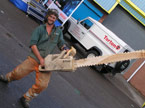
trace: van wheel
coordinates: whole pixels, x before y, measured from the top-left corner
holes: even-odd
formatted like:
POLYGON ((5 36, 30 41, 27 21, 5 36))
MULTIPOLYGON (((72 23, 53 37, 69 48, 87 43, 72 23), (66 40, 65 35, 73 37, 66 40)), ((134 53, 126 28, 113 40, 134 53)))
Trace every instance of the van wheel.
MULTIPOLYGON (((87 51, 86 58, 87 58, 99 56, 99 53, 96 51, 92 50, 88 52, 87 51)), ((91 66, 93 69, 101 73, 102 69, 103 69, 104 65, 98 65, 96 66, 91 66)))
POLYGON ((130 60, 126 60, 126 61, 117 62, 115 68, 116 71, 121 72, 125 70, 129 65, 130 64, 130 60))

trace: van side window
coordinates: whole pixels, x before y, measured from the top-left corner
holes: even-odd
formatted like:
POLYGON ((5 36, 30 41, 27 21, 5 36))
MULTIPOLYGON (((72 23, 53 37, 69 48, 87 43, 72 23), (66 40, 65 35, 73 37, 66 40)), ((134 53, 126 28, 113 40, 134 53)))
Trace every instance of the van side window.
POLYGON ((87 29, 88 29, 94 24, 88 19, 84 20, 79 23, 86 28, 87 29))

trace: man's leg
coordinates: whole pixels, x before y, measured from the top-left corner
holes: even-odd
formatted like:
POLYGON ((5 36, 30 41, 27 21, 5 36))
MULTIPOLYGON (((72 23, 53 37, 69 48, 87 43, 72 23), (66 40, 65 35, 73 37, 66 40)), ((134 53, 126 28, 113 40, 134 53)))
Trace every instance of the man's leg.
POLYGON ((28 57, 26 60, 19 65, 13 70, 10 72, 5 75, 7 76, 1 75, 0 76, 0 81, 6 82, 6 83, 16 80, 18 80, 24 77, 30 73, 31 72, 35 70, 33 62, 31 62, 32 60, 31 59, 33 58, 28 57))
MULTIPOLYGON (((2 76, 1 74, 0 82, 1 81, 7 82, 5 81, 10 82, 16 80, 18 80, 24 77, 30 73, 36 70, 38 70, 38 68, 39 64, 33 59, 34 58, 28 57, 24 62, 16 67, 13 71, 6 74, 6 76, 2 76)), ((20 100, 24 108, 29 108, 29 103, 30 99, 25 99, 27 98, 22 97, 20 100)))
MULTIPOLYGON (((24 97, 26 101, 29 101, 34 98, 38 96, 42 91, 46 89, 50 80, 51 74, 51 72, 45 72, 47 73, 39 72, 37 69, 36 72, 36 79, 35 84, 31 87, 33 88, 31 88, 25 93, 21 99, 24 99, 24 97)), ((22 103, 22 104, 27 106, 27 104, 24 104, 27 102, 22 103)), ((25 107, 27 108, 29 107, 25 107)))
POLYGON ((31 73, 32 72, 36 70, 34 69, 40 65, 33 59, 34 58, 28 57, 25 61, 16 67, 13 71, 6 74, 6 78, 8 79, 9 83, 10 81, 19 80, 24 77, 31 73))
POLYGON ((37 70, 39 69, 36 69, 36 79, 35 84, 31 87, 33 88, 31 88, 23 95, 24 96, 20 98, 21 102, 24 107, 25 108, 29 108, 29 103, 32 99, 36 97, 45 89, 46 89, 50 80, 51 74, 51 72, 46 73, 42 73, 37 70))
POLYGON ((33 58, 29 57, 27 59, 19 65, 12 71, 6 74, 6 76, 2 75, 0 75, 0 81, 6 82, 10 82, 16 80, 18 80, 24 77, 30 73, 34 71, 35 71, 35 70, 39 65, 33 58))

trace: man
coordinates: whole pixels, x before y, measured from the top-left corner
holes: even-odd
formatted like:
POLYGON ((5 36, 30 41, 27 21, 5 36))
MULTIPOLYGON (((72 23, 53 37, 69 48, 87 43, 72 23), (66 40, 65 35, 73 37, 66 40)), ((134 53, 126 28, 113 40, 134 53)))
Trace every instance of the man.
POLYGON ((63 39, 63 35, 61 30, 59 27, 55 27, 54 22, 57 20, 58 16, 58 11, 55 9, 50 9, 47 14, 46 17, 46 23, 36 28, 32 34, 31 40, 30 43, 31 52, 27 59, 21 64, 16 67, 13 71, 8 73, 4 76, 5 75, 0 75, 0 81, 2 81, 6 83, 8 83, 15 80, 18 80, 24 77, 34 71, 36 71, 36 81, 34 85, 20 98, 20 101, 24 108, 29 108, 29 103, 32 99, 40 94, 43 90, 47 88, 50 79, 51 73, 52 72, 48 72, 42 73, 44 72, 39 72, 38 67, 40 64, 42 67, 45 66, 44 61, 44 59, 47 55, 52 53, 56 46, 57 46, 62 50, 68 50, 68 49, 65 44, 63 39))

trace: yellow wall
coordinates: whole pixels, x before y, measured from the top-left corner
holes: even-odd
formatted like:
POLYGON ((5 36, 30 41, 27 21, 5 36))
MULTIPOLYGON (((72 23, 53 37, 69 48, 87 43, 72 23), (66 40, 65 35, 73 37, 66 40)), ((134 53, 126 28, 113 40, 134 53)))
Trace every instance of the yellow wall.
MULTIPOLYGON (((144 18, 145 18, 145 12, 144 12, 138 7, 130 0, 124 0, 124 2, 125 2, 133 9, 137 12, 144 18)), ((141 21, 128 10, 120 4, 124 9, 128 12, 135 18, 142 24, 145 26, 145 24, 141 21)))
POLYGON ((139 8, 132 2, 130 1, 132 0, 124 0, 125 2, 135 10, 142 16, 145 18, 145 12, 144 12, 139 8))

